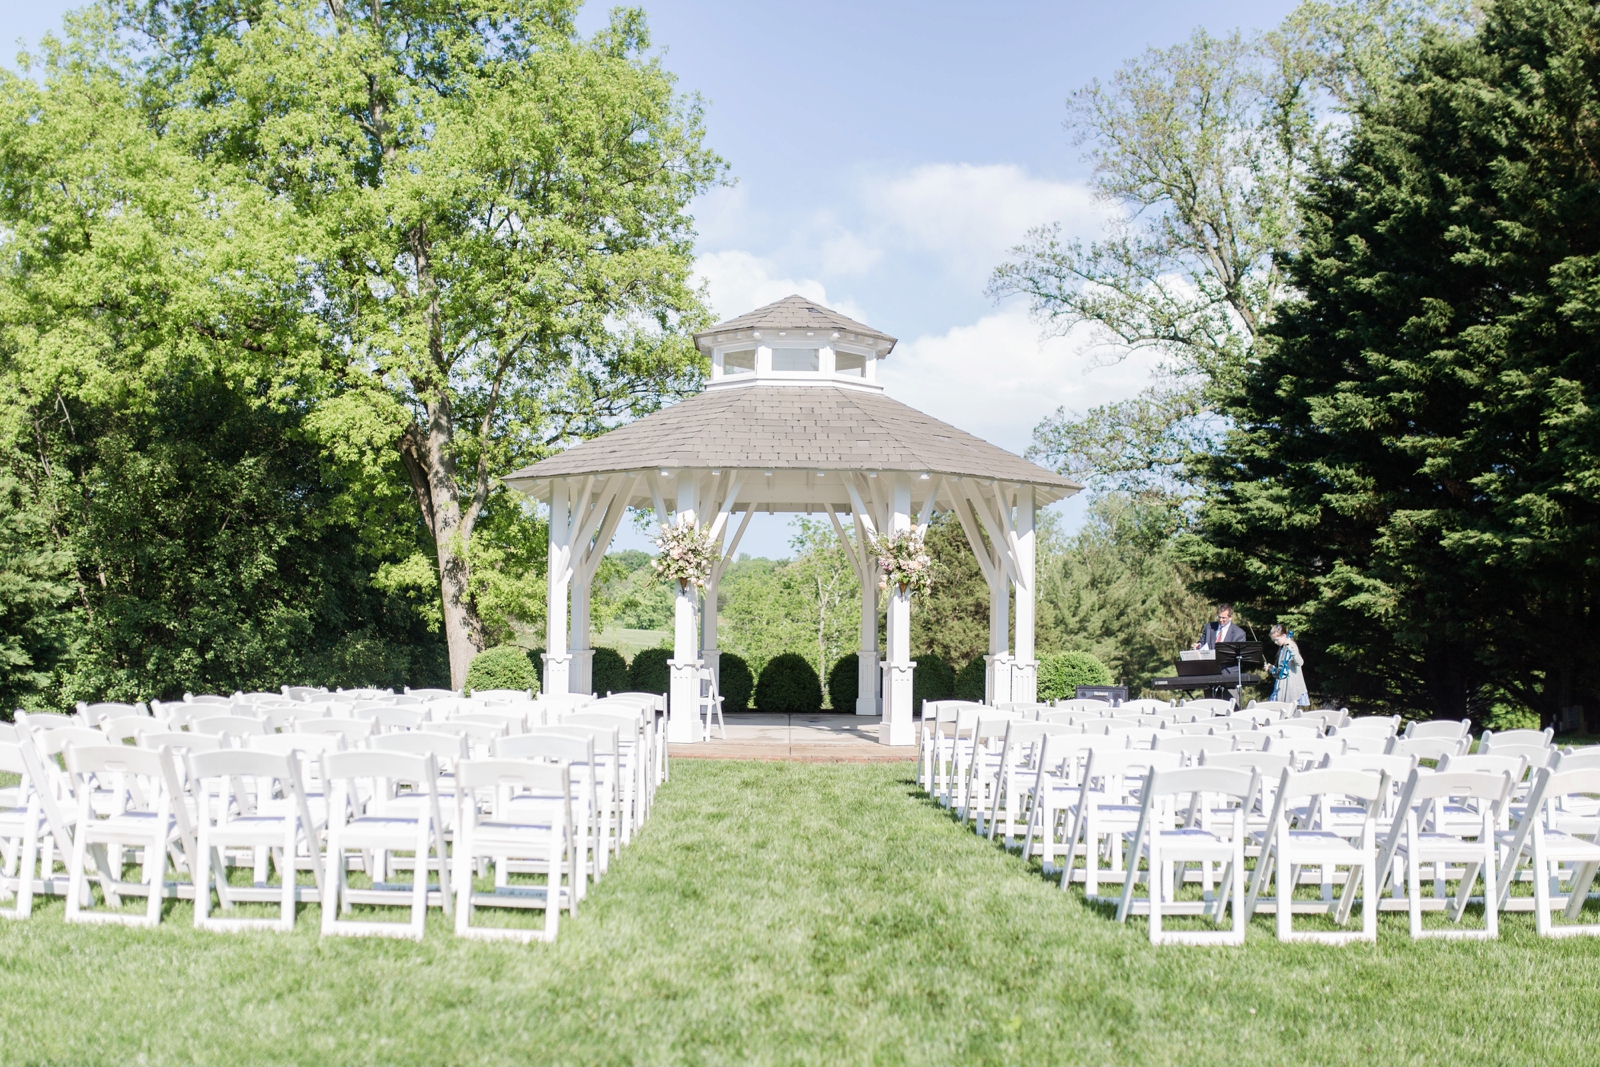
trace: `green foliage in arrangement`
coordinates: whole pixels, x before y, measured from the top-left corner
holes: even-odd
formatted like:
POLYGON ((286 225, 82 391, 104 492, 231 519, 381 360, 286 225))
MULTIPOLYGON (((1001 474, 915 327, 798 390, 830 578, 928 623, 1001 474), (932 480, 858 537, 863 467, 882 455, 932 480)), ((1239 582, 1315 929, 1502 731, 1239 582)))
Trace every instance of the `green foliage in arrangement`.
POLYGON ((736 653, 722 652, 719 658, 719 690, 724 699, 723 706, 725 712, 745 711, 750 708, 755 686, 754 676, 747 661, 736 653))
POLYGON ((956 672, 949 662, 936 653, 929 652, 917 657, 912 683, 914 715, 920 715, 924 700, 950 700, 955 697, 956 672))
POLYGON ((670 672, 669 661, 673 654, 670 649, 656 648, 639 651, 629 667, 627 689, 631 691, 666 695, 670 689, 670 672))
POLYGON ((822 710, 823 700, 821 681, 814 667, 805 657, 795 653, 782 653, 769 660, 762 671, 755 687, 754 699, 757 710, 765 712, 796 713, 814 713, 822 710))
POLYGON ((986 696, 987 664, 983 656, 975 656, 967 661, 963 667, 956 673, 954 688, 952 695, 955 699, 982 702, 986 696))
POLYGON ((601 646, 593 648, 592 675, 593 692, 601 696, 611 692, 629 691, 629 665, 622 655, 613 648, 601 646))
POLYGON ((1112 673, 1106 665, 1091 653, 1070 651, 1049 654, 1039 657, 1037 685, 1037 697, 1041 700, 1069 699, 1074 697, 1077 685, 1112 685, 1112 673))
POLYGON ((830 668, 827 681, 828 705, 837 712, 854 712, 859 694, 859 653, 852 652, 841 657, 830 668))
POLYGON ((503 645, 485 650, 474 657, 467 672, 466 691, 495 689, 532 690, 537 694, 540 688, 538 676, 527 649, 513 645, 503 645))

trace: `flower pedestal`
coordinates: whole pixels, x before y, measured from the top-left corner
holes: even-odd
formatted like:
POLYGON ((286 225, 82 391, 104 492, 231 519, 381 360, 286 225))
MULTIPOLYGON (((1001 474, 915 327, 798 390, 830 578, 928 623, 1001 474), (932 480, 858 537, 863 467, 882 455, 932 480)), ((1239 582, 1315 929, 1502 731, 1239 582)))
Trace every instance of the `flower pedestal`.
POLYGON ((913 675, 916 661, 907 660, 899 663, 886 661, 881 664, 883 675, 883 716, 880 726, 880 744, 896 746, 910 746, 916 744, 915 710, 913 706, 913 675))

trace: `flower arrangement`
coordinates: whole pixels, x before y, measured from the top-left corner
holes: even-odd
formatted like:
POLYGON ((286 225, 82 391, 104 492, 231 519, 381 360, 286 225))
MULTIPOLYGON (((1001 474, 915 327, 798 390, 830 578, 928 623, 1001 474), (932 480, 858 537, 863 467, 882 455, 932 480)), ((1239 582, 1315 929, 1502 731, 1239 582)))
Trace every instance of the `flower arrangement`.
POLYGON ((713 567, 719 558, 719 553, 712 541, 710 525, 700 526, 690 522, 662 524, 660 535, 653 541, 660 551, 653 564, 657 577, 663 580, 676 582, 682 590, 688 587, 704 588, 713 567))
POLYGON ((891 583, 902 590, 914 593, 926 594, 933 585, 932 563, 921 534, 913 529, 872 537, 872 548, 877 556, 881 574, 879 582, 880 589, 887 589, 891 583))

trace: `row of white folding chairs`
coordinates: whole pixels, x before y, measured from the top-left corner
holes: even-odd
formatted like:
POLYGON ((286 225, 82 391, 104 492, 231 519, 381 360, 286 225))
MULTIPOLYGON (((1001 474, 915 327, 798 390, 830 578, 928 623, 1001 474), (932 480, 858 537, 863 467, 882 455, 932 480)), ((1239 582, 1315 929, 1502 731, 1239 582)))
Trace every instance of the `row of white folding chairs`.
MULTIPOLYGON (((1496 910, 1514 902, 1534 905, 1541 933, 1600 933, 1600 927, 1551 924, 1551 899, 1574 919, 1587 896, 1588 884, 1579 859, 1600 857, 1600 846, 1571 836, 1574 828, 1600 832, 1600 804, 1564 779, 1543 787, 1546 776, 1600 766, 1600 754, 1568 754, 1534 769, 1533 792, 1517 806, 1515 785, 1530 765, 1523 755, 1464 755, 1464 746, 1443 754, 1437 771, 1418 765, 1418 755, 1325 754, 1313 766, 1300 752, 1182 751, 1117 747, 1115 738, 1074 735, 1056 724, 1009 721, 1006 748, 1038 748, 1042 762, 1027 799, 1038 802, 1029 815, 1024 854, 1029 856, 1037 833, 1048 868, 1058 823, 1071 823, 1062 887, 1075 875, 1074 852, 1083 849, 1085 891, 1095 896, 1102 855, 1113 860, 1108 876, 1126 867, 1119 919, 1136 905, 1151 914, 1152 940, 1238 940, 1273 871, 1320 868, 1323 896, 1321 901, 1292 901, 1301 877, 1280 878, 1278 932, 1284 940, 1372 939, 1378 907, 1408 909, 1413 936, 1497 936, 1496 910), (1423 931, 1421 911, 1448 908, 1459 923, 1475 879, 1494 887, 1482 931, 1423 931), (1329 912, 1342 926, 1349 914, 1357 871, 1366 885, 1361 934, 1294 932, 1293 912, 1329 912), (1164 935, 1161 909, 1205 913, 1219 920, 1233 890, 1234 930, 1164 935), (1201 863, 1205 892, 1200 901, 1175 902, 1173 861, 1201 863), (1082 768, 1082 780, 1045 785, 1054 745, 1072 749, 1069 760, 1082 768), (1523 860, 1531 865, 1521 876, 1536 880, 1534 898, 1510 898, 1509 887, 1523 860), (1246 847, 1258 857, 1248 901, 1242 892, 1246 847), (1333 901, 1331 867, 1348 867, 1343 896, 1333 901), (1425 899, 1420 890, 1420 870, 1434 868, 1434 895, 1425 899), (1153 816, 1151 805, 1187 792, 1189 805, 1169 805, 1153 816), (1461 885, 1454 903, 1444 899, 1446 874, 1458 877, 1461 885), (1554 898, 1546 880, 1574 883, 1568 894, 1554 898), (1221 814, 1236 825, 1224 835, 1208 824, 1221 814), (1212 868, 1227 860, 1218 892, 1212 892, 1212 868), (1141 876, 1149 887, 1145 899, 1133 900, 1141 876), (1379 886, 1392 882, 1391 898, 1379 900, 1379 886), (1214 807, 1216 796, 1232 795, 1235 803, 1214 807), (1370 860, 1376 845, 1383 845, 1382 861, 1370 860), (1503 853, 1496 881, 1494 848, 1503 853), (1130 849, 1125 866, 1119 862, 1125 841, 1130 849), (1143 876, 1138 870, 1141 857, 1150 861, 1143 876), (1051 793, 1068 801, 1051 807, 1051 793)), ((1004 774, 998 775, 989 824, 991 837, 1001 822, 1004 774)))
MULTIPOLYGON (((553 735, 589 732, 591 737, 609 735, 614 769, 607 777, 605 756, 595 763, 593 756, 578 767, 598 766, 600 778, 609 780, 604 802, 589 823, 609 838, 609 848, 605 842, 584 850, 596 878, 604 869, 607 855, 631 838, 633 816, 648 809, 637 804, 634 772, 644 766, 638 757, 643 750, 635 738, 632 746, 617 743, 619 718, 625 728, 631 726, 632 716, 618 716, 614 707, 611 713, 573 714, 563 727, 536 729, 537 736, 503 737, 495 740, 488 754, 490 758, 530 752, 553 743, 553 735), (580 719, 610 719, 604 729, 581 723, 580 719), (616 799, 614 821, 610 798, 616 799)), ((43 741, 35 770, 50 783, 51 789, 30 792, 27 799, 15 796, 6 799, 11 828, 19 832, 4 839, 16 856, 8 855, 8 871, 14 863, 20 868, 28 826, 44 829, 39 870, 44 877, 38 881, 24 879, 29 890, 19 895, 18 906, 25 914, 27 907, 22 900, 35 888, 48 892, 62 892, 49 855, 52 837, 71 833, 62 817, 41 822, 47 809, 63 810, 72 808, 71 775, 59 772, 52 776, 47 768, 55 769, 53 759, 75 743, 84 750, 115 747, 116 741, 110 736, 101 737, 99 731, 69 726, 46 730, 41 723, 30 728, 24 726, 24 737, 43 741)), ((345 748, 346 737, 330 732, 315 734, 256 735, 238 739, 247 751, 269 750, 274 755, 287 756, 292 752, 335 752, 345 748)), ((453 745, 465 755, 467 739, 460 734, 418 732, 366 738, 363 744, 383 750, 398 749, 443 754, 443 745, 453 745)), ((227 739, 217 735, 140 733, 135 736, 146 743, 146 751, 204 754, 194 750, 229 751, 227 739)), ((123 814, 123 800, 114 796, 116 790, 96 788, 82 803, 91 804, 97 818, 112 818, 123 814)), ((190 796, 167 814, 173 825, 192 820, 197 800, 190 796)), ((218 890, 226 907, 232 894, 219 879, 218 890)), ((497 877, 503 890, 508 864, 498 864, 497 877)), ((112 878, 106 891, 113 902, 117 895, 118 881, 112 878)), ((20 754, 14 754, 15 772, 22 773, 20 754)), ((264 877, 265 860, 259 857, 255 864, 264 877)), ((77 900, 87 891, 81 881, 81 866, 77 900)), ((110 873, 102 863, 101 880, 104 885, 110 873)), ((180 774, 166 782, 169 787, 185 778, 180 774)), ((293 878, 283 881, 283 891, 289 892, 293 878)), ((192 848, 185 853, 174 851, 174 859, 193 852, 192 848)), ((39 846, 41 834, 33 833, 34 845, 39 846)), ((583 882, 578 882, 577 896, 581 898, 583 882)), ((193 833, 178 835, 193 842, 193 833)), ((159 906, 159 900, 150 906, 153 915, 159 906)), ((205 918, 204 912, 197 911, 197 922, 205 918)), ((97 782, 100 776, 89 771, 90 777, 97 782)), ((300 899, 306 899, 302 892, 295 890, 300 899)), ((26 869, 34 869, 31 859, 26 869)))

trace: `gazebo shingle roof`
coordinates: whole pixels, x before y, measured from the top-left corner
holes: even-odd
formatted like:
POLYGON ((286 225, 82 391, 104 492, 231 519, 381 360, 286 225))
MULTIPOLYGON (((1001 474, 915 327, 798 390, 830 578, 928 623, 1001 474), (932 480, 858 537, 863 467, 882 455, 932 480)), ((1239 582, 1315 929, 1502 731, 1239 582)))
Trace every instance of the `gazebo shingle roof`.
POLYGON ((845 470, 852 471, 892 470, 999 479, 1039 486, 1054 500, 1083 488, 1077 483, 875 391, 840 386, 749 383, 733 388, 714 388, 506 476, 504 481, 523 491, 548 478, 662 468, 701 469, 845 470))
POLYGON ((817 302, 799 295, 792 295, 781 300, 715 325, 694 335, 695 344, 703 351, 709 352, 716 339, 724 335, 749 330, 815 330, 840 331, 887 343, 891 351, 897 339, 827 308, 817 302))

